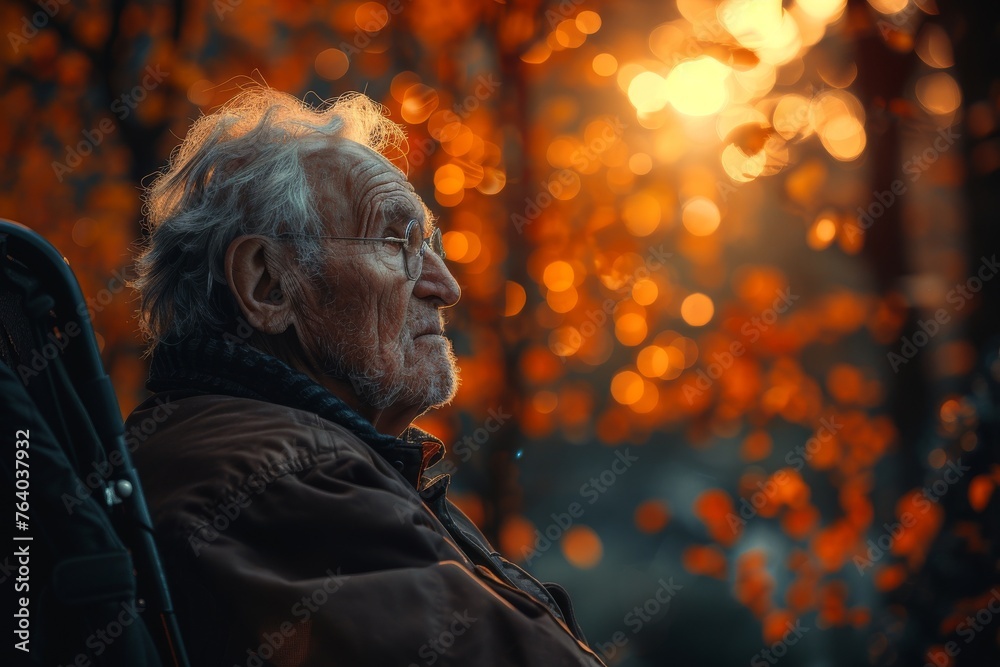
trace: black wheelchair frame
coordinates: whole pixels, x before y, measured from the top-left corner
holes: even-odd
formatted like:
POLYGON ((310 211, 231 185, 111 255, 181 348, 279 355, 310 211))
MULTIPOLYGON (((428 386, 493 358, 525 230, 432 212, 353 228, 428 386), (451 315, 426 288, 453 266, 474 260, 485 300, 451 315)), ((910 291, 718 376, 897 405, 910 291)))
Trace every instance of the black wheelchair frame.
POLYGON ((16 572, 23 564, 31 574, 23 582, 11 574, 15 623, 14 664, 176 667, 189 667, 164 572, 154 540, 152 522, 127 445, 117 398, 100 356, 87 305, 75 276, 63 256, 40 235, 18 223, 0 219, 0 421, 3 425, 1 468, 15 502, 14 553, 5 564, 16 572))

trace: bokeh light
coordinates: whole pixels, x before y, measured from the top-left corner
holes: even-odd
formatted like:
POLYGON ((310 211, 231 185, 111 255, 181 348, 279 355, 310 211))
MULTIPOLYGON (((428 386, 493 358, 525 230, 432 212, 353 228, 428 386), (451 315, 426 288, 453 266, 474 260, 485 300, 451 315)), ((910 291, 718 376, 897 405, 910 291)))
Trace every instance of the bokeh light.
POLYGON ((722 109, 729 98, 727 83, 731 70, 715 59, 707 56, 703 56, 689 61, 682 62, 672 69, 661 86, 665 100, 669 101, 679 112, 693 116, 704 116, 716 113, 722 109))
POLYGON ((544 268, 543 281, 547 288, 554 291, 561 291, 566 290, 573 286, 575 275, 573 267, 567 262, 560 260, 551 263, 544 268))
POLYGON ((684 204, 682 212, 682 222, 689 232, 697 236, 706 236, 715 232, 721 221, 721 217, 718 207, 710 200, 704 197, 695 197, 684 204))
POLYGON ((702 326, 708 323, 712 319, 714 312, 714 305, 711 299, 706 295, 702 293, 694 293, 685 298, 681 305, 681 315, 686 323, 692 326, 702 326))
POLYGON ((579 525, 569 528, 562 538, 561 547, 566 560, 575 567, 582 569, 591 569, 599 563, 603 554, 603 545, 599 536, 591 527, 579 525))

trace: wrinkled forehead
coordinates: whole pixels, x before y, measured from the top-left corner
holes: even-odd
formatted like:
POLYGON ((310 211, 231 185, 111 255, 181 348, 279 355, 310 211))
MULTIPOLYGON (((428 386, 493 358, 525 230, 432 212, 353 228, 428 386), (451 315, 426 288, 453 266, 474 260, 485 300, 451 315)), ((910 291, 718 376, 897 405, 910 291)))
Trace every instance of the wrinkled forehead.
POLYGON ((318 207, 326 219, 327 227, 341 234, 364 236, 378 236, 381 232, 376 228, 416 219, 423 224, 428 235, 433 229, 434 217, 406 178, 404 173, 383 156, 364 145, 345 138, 324 138, 311 140, 305 162, 311 185, 316 193, 318 207))

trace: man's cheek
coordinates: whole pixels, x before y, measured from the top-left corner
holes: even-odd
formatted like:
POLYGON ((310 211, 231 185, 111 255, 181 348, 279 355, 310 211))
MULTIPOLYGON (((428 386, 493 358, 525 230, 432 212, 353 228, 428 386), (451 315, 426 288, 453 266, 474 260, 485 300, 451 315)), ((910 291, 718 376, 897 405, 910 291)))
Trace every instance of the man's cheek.
POLYGON ((379 292, 369 295, 373 297, 368 303, 374 304, 374 311, 373 316, 377 317, 377 326, 382 340, 392 340, 401 339, 405 333, 408 313, 406 300, 399 294, 399 290, 384 289, 379 292))

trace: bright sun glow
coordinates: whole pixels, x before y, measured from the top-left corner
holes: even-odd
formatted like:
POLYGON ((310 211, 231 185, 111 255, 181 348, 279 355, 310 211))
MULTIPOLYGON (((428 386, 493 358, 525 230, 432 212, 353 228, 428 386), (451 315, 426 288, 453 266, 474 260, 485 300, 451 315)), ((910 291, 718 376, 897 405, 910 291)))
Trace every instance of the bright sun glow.
POLYGON ((728 79, 732 70, 712 57, 702 56, 691 60, 685 61, 676 66, 666 78, 666 94, 671 104, 682 113, 693 116, 706 116, 720 111, 726 104, 729 99, 728 79))

